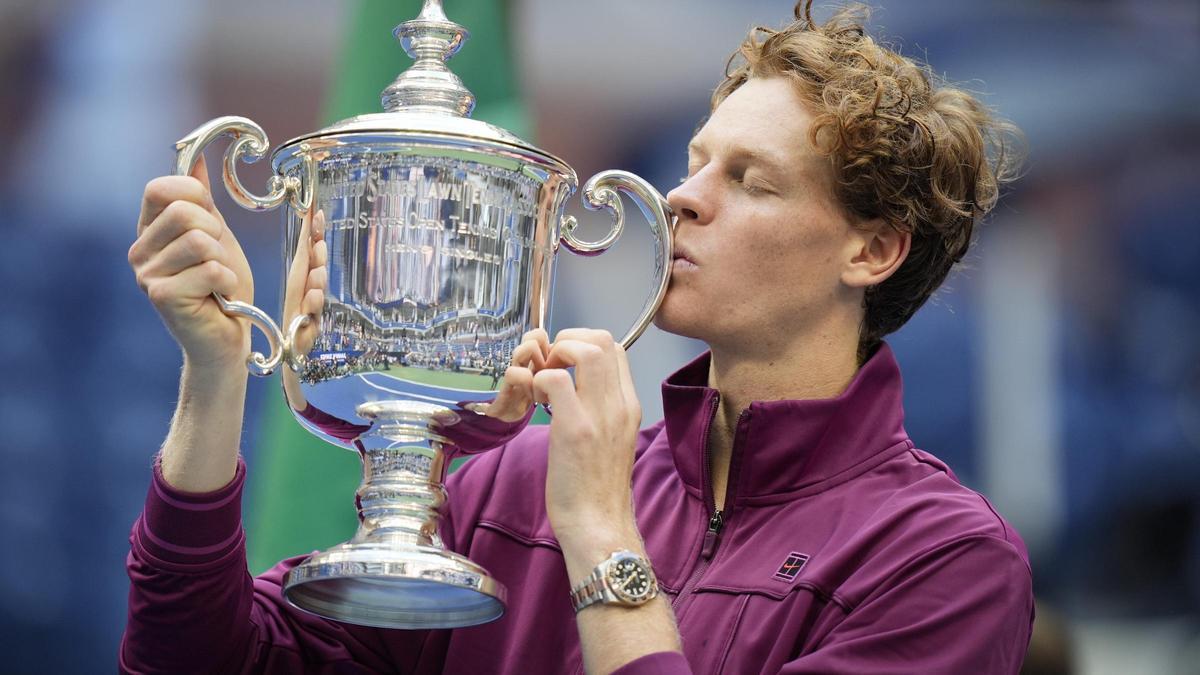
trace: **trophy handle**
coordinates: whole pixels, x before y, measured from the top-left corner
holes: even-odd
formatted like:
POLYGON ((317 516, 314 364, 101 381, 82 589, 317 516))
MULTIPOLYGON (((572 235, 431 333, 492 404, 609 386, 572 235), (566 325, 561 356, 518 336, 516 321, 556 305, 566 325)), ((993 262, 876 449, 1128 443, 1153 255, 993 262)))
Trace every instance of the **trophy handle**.
MULTIPOLYGON (((244 117, 227 116, 214 119, 198 127, 176 143, 176 175, 189 175, 198 157, 209 143, 226 134, 235 140, 226 151, 222 177, 228 193, 240 206, 253 211, 263 211, 278 207, 290 198, 300 211, 306 211, 310 201, 302 194, 299 178, 273 175, 268 183, 269 194, 264 197, 255 196, 243 186, 236 173, 236 164, 239 159, 250 164, 261 158, 270 146, 265 133, 259 125, 244 117)), ((214 292, 213 296, 225 314, 235 318, 245 318, 262 331, 267 338, 271 348, 270 357, 253 350, 247 358, 247 369, 256 376, 269 376, 286 356, 294 368, 294 360, 290 355, 290 339, 300 327, 294 324, 290 330, 290 338, 285 338, 275 321, 265 312, 251 304, 229 300, 214 292)))
POLYGON ((574 217, 568 216, 562 220, 561 242, 576 255, 591 256, 600 254, 616 242, 624 228, 624 209, 618 191, 632 199, 649 222, 655 241, 655 282, 642 310, 632 326, 620 340, 622 347, 627 350, 650 324, 665 295, 670 280, 670 266, 673 255, 673 213, 665 198, 645 180, 631 173, 617 170, 609 170, 598 173, 588 180, 584 187, 583 196, 584 206, 590 210, 608 209, 613 215, 613 226, 605 238, 592 242, 580 240, 573 234, 578 224, 574 217))

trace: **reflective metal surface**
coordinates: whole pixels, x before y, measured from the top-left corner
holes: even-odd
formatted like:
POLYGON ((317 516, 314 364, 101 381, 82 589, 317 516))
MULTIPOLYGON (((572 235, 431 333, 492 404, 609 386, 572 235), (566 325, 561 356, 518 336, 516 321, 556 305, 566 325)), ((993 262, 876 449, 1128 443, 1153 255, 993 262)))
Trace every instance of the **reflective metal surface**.
POLYGON ((654 284, 638 317, 619 343, 627 350, 651 323, 669 285, 669 273, 673 247, 673 215, 667 202, 649 183, 632 173, 616 170, 610 170, 595 174, 584 187, 584 205, 591 210, 606 209, 613 213, 613 225, 609 233, 599 241, 589 242, 578 239, 574 234, 577 224, 576 218, 569 216, 563 219, 561 239, 564 245, 575 254, 589 256, 602 253, 617 241, 624 228, 624 210, 618 192, 624 193, 634 200, 650 225, 655 239, 654 284))
POLYGON ((189 175, 200 153, 209 143, 221 136, 230 136, 235 142, 226 150, 223 173, 224 182, 230 195, 236 203, 247 209, 257 211, 274 209, 290 198, 298 208, 303 208, 306 201, 300 196, 300 181, 294 178, 271 177, 268 184, 269 194, 264 197, 258 197, 245 188, 236 174, 236 164, 240 160, 246 163, 253 163, 261 159, 269 147, 267 136, 260 126, 247 118, 235 116, 227 116, 210 120, 176 142, 177 157, 176 166, 176 175, 189 175))
POLYGON ((463 627, 492 621, 503 614, 506 589, 471 560, 443 549, 436 527, 446 495, 441 483, 445 473, 444 446, 449 440, 435 432, 440 424, 455 425, 455 415, 436 404, 402 400, 362 404, 357 411, 358 418, 375 423, 354 441, 363 456, 364 480, 355 495, 361 523, 353 540, 309 557, 286 575, 285 595, 292 604, 317 614, 364 625, 410 629, 463 627))
POLYGON ((417 111, 444 112, 461 116, 470 115, 476 100, 462 82, 446 65, 446 61, 458 51, 469 34, 463 27, 448 20, 442 8, 441 0, 428 0, 417 19, 402 23, 392 32, 415 63, 385 89, 382 96, 383 107, 388 111, 417 111))
MULTIPOLYGON (((454 155, 441 148, 367 135, 341 140, 336 146, 314 142, 325 156, 318 163, 314 206, 325 215, 328 280, 318 333, 303 353, 296 386, 286 389, 293 411, 311 406, 350 425, 363 423, 356 410, 364 402, 416 399, 462 413, 464 404, 491 400, 516 345, 527 330, 545 325, 548 316, 558 213, 564 199, 571 193, 573 177, 502 157, 454 155)), ((294 263, 296 247, 308 244, 303 214, 296 212, 288 216, 288 269, 294 263)), ((301 424, 332 442, 353 448, 353 441, 300 417, 301 424)), ((278 167, 285 176, 302 163, 293 154, 278 167)), ((300 298, 285 298, 284 307, 300 307, 300 298)), ((286 287, 303 293, 303 286, 285 283, 286 287)))
POLYGON ((642 179, 619 170, 600 173, 584 186, 585 207, 610 210, 614 224, 606 237, 591 243, 575 236, 575 219, 563 217, 566 200, 579 186, 575 172, 565 163, 494 126, 467 118, 474 99, 444 62, 461 47, 467 31, 446 19, 439 1, 427 0, 421 16, 394 31, 416 62, 382 94, 387 112, 355 117, 285 143, 273 154, 268 196, 258 198, 243 188, 234 170, 236 160, 256 160, 268 145, 261 128, 244 118, 220 118, 201 127, 178 143, 178 171, 187 172, 205 145, 221 135, 233 136, 222 177, 237 203, 254 211, 285 205, 283 335, 270 317, 251 306, 218 299, 227 313, 251 319, 270 336, 272 355, 253 355, 248 365, 254 374, 265 374, 281 363, 285 398, 302 426, 328 442, 359 452, 365 475, 356 497, 361 525, 353 540, 311 557, 285 577, 285 595, 295 605, 329 618, 367 625, 400 628, 458 627, 489 621, 503 614, 504 587, 471 561, 443 550, 437 531, 448 447, 474 452, 498 445, 519 432, 525 421, 510 423, 485 416, 514 350, 527 330, 548 327, 555 257, 560 242, 581 256, 602 253, 619 238, 625 223, 621 194, 634 201, 650 223, 655 241, 655 280, 641 313, 621 342, 628 348, 650 322, 668 286, 673 218, 663 197, 642 179), (316 316, 301 315, 302 300, 310 290, 315 242, 323 239, 327 251, 321 312, 316 316))
MULTIPOLYGON (((242 184, 236 173, 236 165, 239 160, 250 164, 261 158, 269 147, 269 141, 259 125, 244 117, 228 116, 215 119, 201 125, 176 143, 176 175, 190 175, 196 161, 207 145, 221 136, 228 136, 235 140, 226 151, 223 172, 223 181, 230 195, 239 205, 251 210, 266 210, 275 208, 289 199, 298 212, 305 212, 310 201, 301 192, 301 179, 295 176, 285 178, 277 175, 272 176, 268 185, 270 192, 266 197, 259 197, 249 192, 242 184)), ((225 314, 247 319, 264 333, 271 347, 270 356, 253 351, 247 356, 247 367, 254 375, 265 376, 273 372, 288 351, 287 342, 276 324, 269 314, 250 304, 227 299, 216 293, 212 294, 225 314)))

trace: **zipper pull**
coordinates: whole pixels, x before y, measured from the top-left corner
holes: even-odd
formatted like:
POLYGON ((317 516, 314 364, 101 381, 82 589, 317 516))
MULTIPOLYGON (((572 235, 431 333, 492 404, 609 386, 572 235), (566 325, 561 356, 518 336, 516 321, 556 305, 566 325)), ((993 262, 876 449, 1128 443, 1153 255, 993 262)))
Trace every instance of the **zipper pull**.
POLYGON ((723 515, 720 510, 716 510, 709 521, 708 528, 704 536, 702 551, 702 557, 706 559, 711 559, 715 549, 719 535, 723 526, 723 515))

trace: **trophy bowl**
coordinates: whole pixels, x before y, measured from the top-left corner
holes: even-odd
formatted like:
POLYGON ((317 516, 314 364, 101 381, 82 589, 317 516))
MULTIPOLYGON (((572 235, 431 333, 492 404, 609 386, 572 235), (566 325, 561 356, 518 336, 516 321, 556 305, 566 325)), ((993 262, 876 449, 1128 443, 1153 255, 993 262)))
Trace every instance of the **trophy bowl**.
POLYGON ((506 589, 479 565, 442 547, 437 528, 448 452, 472 452, 499 445, 518 433, 527 419, 508 423, 485 415, 516 347, 527 330, 548 326, 556 255, 560 245, 585 256, 603 252, 617 240, 624 226, 622 193, 638 206, 651 226, 655 243, 655 278, 642 311, 620 343, 628 348, 649 324, 668 286, 673 220, 664 198, 642 179, 622 171, 602 171, 583 186, 584 207, 611 211, 614 223, 604 239, 586 242, 575 236, 576 219, 563 215, 567 199, 579 188, 576 174, 567 164, 497 127, 469 118, 475 99, 445 64, 467 37, 465 29, 447 19, 438 0, 427 0, 419 17, 403 23, 393 31, 415 63, 383 91, 384 112, 350 118, 283 144, 273 154, 267 196, 257 196, 241 185, 236 164, 258 160, 270 147, 263 129, 247 118, 221 117, 203 125, 177 143, 177 173, 187 175, 205 146, 222 135, 231 137, 221 176, 236 203, 253 211, 285 207, 283 324, 254 306, 214 296, 226 314, 247 319, 266 333, 271 354, 252 353, 246 362, 252 374, 268 375, 281 365, 285 399, 302 426, 325 441, 360 453, 364 478, 355 495, 361 525, 352 540, 311 556, 286 574, 284 596, 299 608, 339 621, 390 628, 452 628, 486 623, 503 615, 506 589), (290 283, 307 272, 307 254, 316 212, 322 213, 328 254, 323 306, 318 316, 298 313, 304 284, 290 283))

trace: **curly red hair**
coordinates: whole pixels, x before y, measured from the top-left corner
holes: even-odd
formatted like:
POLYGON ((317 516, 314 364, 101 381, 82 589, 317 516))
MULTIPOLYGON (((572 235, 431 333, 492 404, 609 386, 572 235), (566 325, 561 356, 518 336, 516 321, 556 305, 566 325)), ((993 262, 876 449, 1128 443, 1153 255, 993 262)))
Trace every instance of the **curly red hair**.
POLYGON ((968 250, 976 223, 996 205, 1001 186, 1017 177, 1020 132, 1013 124, 998 118, 972 94, 939 81, 926 66, 877 43, 863 29, 870 11, 860 4, 843 8, 822 24, 815 23, 811 14, 812 0, 802 0, 795 5, 795 20, 782 29, 755 28, 728 61, 725 78, 712 95, 713 108, 752 77, 785 77, 791 80, 815 117, 809 133, 811 144, 830 159, 836 179, 836 198, 852 217, 865 220, 881 218, 889 225, 912 234, 910 253, 899 269, 883 283, 866 290, 859 346, 860 360, 865 360, 884 336, 898 329, 924 304, 968 250))

